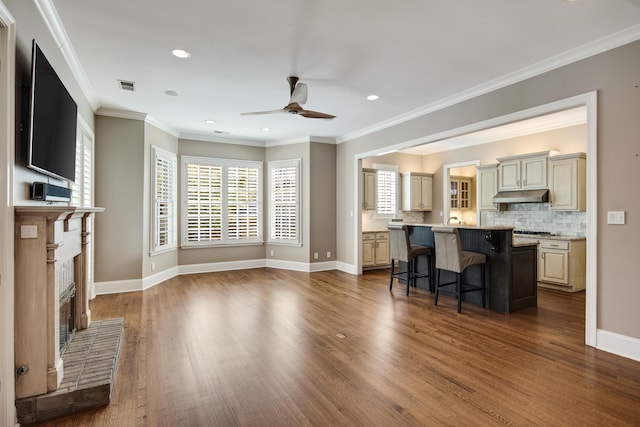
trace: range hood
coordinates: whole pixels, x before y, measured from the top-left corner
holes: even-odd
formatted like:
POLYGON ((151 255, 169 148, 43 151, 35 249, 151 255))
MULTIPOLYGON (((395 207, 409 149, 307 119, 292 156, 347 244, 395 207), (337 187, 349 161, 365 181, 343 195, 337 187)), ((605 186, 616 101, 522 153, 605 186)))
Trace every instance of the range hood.
POLYGON ((541 203, 548 202, 548 189, 540 189, 538 190, 530 190, 508 191, 502 191, 497 193, 492 199, 493 203, 541 203))

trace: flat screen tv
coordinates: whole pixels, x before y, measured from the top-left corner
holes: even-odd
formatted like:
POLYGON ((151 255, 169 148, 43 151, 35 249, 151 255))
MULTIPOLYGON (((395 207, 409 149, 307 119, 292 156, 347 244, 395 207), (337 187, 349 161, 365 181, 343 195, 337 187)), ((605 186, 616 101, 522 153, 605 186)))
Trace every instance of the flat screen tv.
POLYGON ((77 112, 77 105, 34 39, 32 47, 32 61, 30 95, 30 107, 28 149, 28 167, 46 175, 60 179, 74 181, 75 175, 77 112))

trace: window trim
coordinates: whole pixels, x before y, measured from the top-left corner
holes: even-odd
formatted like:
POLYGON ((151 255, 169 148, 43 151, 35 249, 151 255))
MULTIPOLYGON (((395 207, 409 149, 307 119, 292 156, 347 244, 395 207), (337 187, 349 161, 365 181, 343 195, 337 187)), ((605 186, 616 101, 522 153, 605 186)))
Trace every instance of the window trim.
POLYGON ((269 196, 268 219, 268 234, 267 243, 272 245, 293 246, 301 247, 303 245, 302 230, 302 211, 303 207, 302 200, 302 160, 299 158, 297 159, 277 160, 268 162, 268 180, 269 196), (278 239, 272 237, 272 228, 273 210, 275 206, 274 195, 272 189, 272 171, 276 169, 285 168, 290 168, 295 167, 296 181, 296 217, 295 219, 296 239, 278 239))
POLYGON ((211 157, 182 155, 181 160, 181 175, 180 179, 181 191, 181 204, 180 245, 181 249, 188 249, 212 247, 251 246, 264 245, 263 232, 264 223, 263 212, 264 199, 263 182, 263 161, 215 158, 211 157), (220 166, 222 170, 222 208, 221 237, 220 241, 208 241, 196 242, 187 240, 188 216, 188 164, 200 164, 212 166, 220 166), (256 239, 236 240, 230 240, 227 235, 228 227, 228 167, 242 167, 258 169, 257 176, 258 199, 257 206, 258 210, 257 219, 257 235, 256 239))
POLYGON ((176 154, 153 145, 151 145, 151 192, 150 196, 151 200, 150 211, 151 219, 150 242, 150 248, 149 252, 151 256, 175 250, 178 246, 177 201, 177 169, 178 167, 176 154), (159 244, 159 235, 157 234, 158 220, 157 209, 158 201, 156 197, 158 183, 157 178, 158 166, 157 159, 161 157, 173 164, 173 172, 171 177, 172 191, 173 195, 172 200, 168 201, 169 209, 172 211, 169 218, 171 230, 169 233, 169 243, 162 245, 159 244))

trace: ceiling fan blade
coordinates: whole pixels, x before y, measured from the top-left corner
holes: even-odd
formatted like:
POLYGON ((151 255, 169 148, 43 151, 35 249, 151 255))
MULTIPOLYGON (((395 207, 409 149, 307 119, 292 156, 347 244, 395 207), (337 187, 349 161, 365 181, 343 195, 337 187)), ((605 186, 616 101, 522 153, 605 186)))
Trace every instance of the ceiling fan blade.
POLYGON ((303 83, 298 83, 295 87, 290 99, 289 103, 305 104, 307 100, 308 89, 307 85, 303 83))
POLYGON ((301 110, 297 112, 297 114, 307 118, 329 119, 332 119, 336 117, 336 116, 325 113, 308 110, 301 110))
POLYGON ((241 115, 263 115, 268 114, 283 113, 287 113, 288 111, 284 109, 279 109, 275 110, 263 111, 253 112, 249 112, 241 113, 241 115))

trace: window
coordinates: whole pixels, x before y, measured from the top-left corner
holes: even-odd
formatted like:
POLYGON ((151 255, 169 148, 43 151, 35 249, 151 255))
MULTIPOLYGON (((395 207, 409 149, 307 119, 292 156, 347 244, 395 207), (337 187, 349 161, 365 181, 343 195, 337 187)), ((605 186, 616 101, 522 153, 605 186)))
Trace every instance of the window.
POLYGON ((300 220, 301 205, 300 190, 300 159, 276 161, 269 162, 269 184, 270 194, 269 217, 269 243, 297 245, 301 245, 300 220))
POLYGON ((152 146, 152 179, 153 183, 152 194, 152 209, 151 254, 173 249, 176 247, 177 238, 176 221, 176 203, 177 158, 175 154, 154 146, 152 146))
POLYGON ((182 181, 183 189, 182 246, 201 246, 262 243, 262 162, 182 156, 182 181))
POLYGON ((398 174, 396 165, 373 164, 377 171, 376 175, 377 187, 377 200, 376 213, 380 215, 395 215, 397 211, 398 188, 397 181, 398 174))
POLYGON ((71 198, 71 202, 72 206, 85 207, 93 207, 93 139, 91 135, 87 133, 86 134, 80 125, 77 132, 75 170, 75 181, 71 186, 72 191, 71 198))

